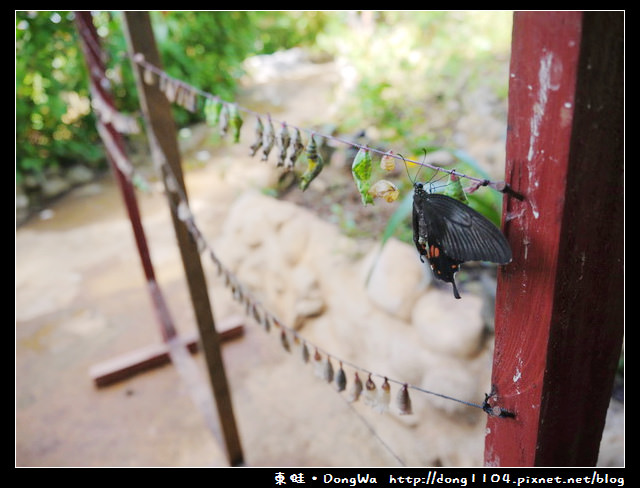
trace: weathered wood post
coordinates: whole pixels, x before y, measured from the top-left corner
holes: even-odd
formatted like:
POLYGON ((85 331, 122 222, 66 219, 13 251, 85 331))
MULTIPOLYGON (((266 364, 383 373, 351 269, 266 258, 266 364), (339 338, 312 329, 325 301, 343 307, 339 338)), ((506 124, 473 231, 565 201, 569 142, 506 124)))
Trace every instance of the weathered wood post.
POLYGON ((624 12, 517 12, 514 19, 510 73, 506 181, 525 198, 522 202, 505 196, 504 230, 512 246, 514 260, 499 272, 496 309, 495 346, 492 380, 496 392, 493 401, 516 414, 514 419, 489 417, 485 445, 485 464, 492 466, 595 466, 623 338, 623 273, 624 233, 623 160, 624 12))
MULTIPOLYGON (((184 222, 179 219, 176 210, 180 197, 166 187, 172 214, 172 218, 198 326, 203 353, 205 357, 227 455, 231 465, 238 465, 244 463, 240 440, 235 421, 229 387, 222 359, 220 343, 220 335, 216 330, 206 282, 197 245, 184 222)), ((175 124, 172 116, 170 103, 157 85, 149 85, 144 82, 140 67, 133 63, 137 86, 142 108, 146 121, 152 154, 162 159, 157 163, 164 164, 165 160, 183 195, 187 195, 184 183, 175 124)), ((162 65, 153 34, 149 13, 144 11, 124 12, 125 30, 131 57, 141 53, 147 61, 161 69, 162 65)))

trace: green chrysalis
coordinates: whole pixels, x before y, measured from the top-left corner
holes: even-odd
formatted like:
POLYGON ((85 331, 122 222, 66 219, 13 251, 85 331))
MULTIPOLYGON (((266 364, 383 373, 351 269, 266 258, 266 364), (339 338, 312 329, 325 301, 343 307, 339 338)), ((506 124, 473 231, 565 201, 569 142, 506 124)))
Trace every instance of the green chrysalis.
POLYGON ((240 140, 240 132, 243 122, 240 113, 236 104, 230 104, 228 108, 229 111, 228 116, 229 121, 229 125, 232 131, 233 137, 233 142, 237 144, 240 140))
POLYGON ((219 122, 220 118, 220 114, 222 110, 223 104, 221 100, 217 97, 213 98, 207 98, 205 104, 204 110, 207 124, 211 126, 216 126, 219 122))
POLYGON ((469 204, 466 194, 462 186, 460 179, 455 174, 451 173, 449 176, 449 180, 444 192, 444 194, 461 202, 467 204, 469 204))
POLYGON ((364 205, 373 204, 373 197, 369 194, 370 182, 369 182, 372 172, 372 161, 370 151, 364 148, 360 148, 352 164, 352 173, 358 190, 361 195, 362 202, 364 205))

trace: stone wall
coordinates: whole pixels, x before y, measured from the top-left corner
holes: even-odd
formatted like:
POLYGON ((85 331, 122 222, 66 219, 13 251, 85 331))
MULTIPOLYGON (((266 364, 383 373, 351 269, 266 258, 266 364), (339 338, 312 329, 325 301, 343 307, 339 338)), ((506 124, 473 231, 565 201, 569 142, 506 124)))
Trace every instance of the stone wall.
MULTIPOLYGON (((304 208, 249 191, 241 195, 232 207, 214 247, 220 258, 265 306, 306 339, 333 355, 336 367, 340 359, 393 379, 464 400, 481 403, 489 387, 491 354, 482 313, 482 298, 466 289, 461 300, 455 300, 449 288, 441 288, 431 282, 430 270, 422 263, 411 246, 393 239, 381 250, 376 242, 347 238, 333 225, 321 220, 304 208)), ((403 459, 417 465, 481 465, 485 414, 478 409, 435 396, 412 391, 414 415, 400 417, 393 405, 388 414, 374 418, 376 428, 406 440, 395 447, 403 459), (430 447, 422 451, 415 446, 430 439, 430 447)), ((291 357, 293 371, 298 371, 302 360, 291 357)), ((353 379, 353 369, 347 372, 349 382, 353 379)), ((400 386, 393 384, 393 398, 400 386)))

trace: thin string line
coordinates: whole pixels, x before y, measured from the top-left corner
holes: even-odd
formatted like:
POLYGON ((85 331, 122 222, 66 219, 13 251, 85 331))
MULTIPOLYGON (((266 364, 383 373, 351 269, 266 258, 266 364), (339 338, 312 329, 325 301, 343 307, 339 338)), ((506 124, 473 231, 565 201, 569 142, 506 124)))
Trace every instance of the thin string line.
MULTIPOLYGON (((231 287, 234 293, 241 297, 248 310, 257 313, 257 308, 263 308, 263 321, 269 317, 275 326, 286 332, 295 339, 306 344, 326 357, 367 375, 379 378, 403 387, 423 393, 459 403, 476 408, 485 409, 485 405, 460 399, 413 385, 409 383, 394 379, 388 376, 360 366, 350 361, 337 356, 321 346, 303 337, 294 329, 286 325, 263 305, 261 301, 257 300, 253 295, 221 261, 195 222, 195 217, 189 208, 184 194, 177 183, 170 167, 165 163, 161 164, 167 172, 167 177, 174 179, 174 183, 168 184, 169 188, 175 189, 180 201, 176 206, 172 199, 168 199, 178 219, 184 222, 201 251, 207 250, 210 258, 218 268, 218 274, 224 277, 226 286, 231 287)), ((254 316, 255 321, 260 322, 258 318, 254 316)))
MULTIPOLYGON (((166 188, 177 195, 179 202, 174 202, 171 198, 167 199, 176 217, 185 224, 194 241, 198 244, 200 252, 208 251, 209 257, 218 269, 218 274, 224 277, 227 288, 231 287, 234 293, 240 295, 245 303, 250 305, 251 310, 262 308, 264 321, 268 316, 271 322, 277 327, 326 356, 327 360, 333 360, 371 377, 375 377, 412 390, 462 404, 470 407, 479 408, 490 414, 494 414, 487 409, 486 403, 480 404, 456 398, 388 377, 388 376, 360 366, 350 361, 337 356, 321 346, 303 337, 294 329, 287 326, 254 297, 230 270, 223 264, 202 232, 195 222, 195 218, 188 204, 187 199, 164 155, 155 140, 155 136, 151 130, 149 135, 153 139, 151 147, 157 147, 155 154, 158 161, 157 168, 166 183, 166 188), (165 174, 161 174, 163 169, 165 174)), ((135 170, 128 157, 116 146, 108 138, 105 143, 109 151, 116 153, 115 157, 118 161, 118 167, 129 180, 133 177, 135 170), (129 169, 124 166, 128 163, 129 169)), ((256 321, 260 322, 255 316, 256 321)))
POLYGON ((382 437, 378 433, 368 420, 356 409, 354 405, 341 395, 338 395, 346 404, 351 410, 361 421, 366 427, 374 438, 392 455, 401 466, 405 467, 406 465, 404 461, 400 457, 382 437))
POLYGON ((399 160, 428 168, 475 182, 468 191, 473 191, 482 186, 487 186, 497 191, 510 194, 519 198, 520 197, 505 181, 493 181, 489 179, 476 177, 462 173, 454 169, 448 169, 424 162, 420 162, 404 157, 400 154, 387 150, 383 150, 336 136, 319 132, 308 128, 296 126, 285 121, 274 118, 269 114, 264 114, 222 99, 219 95, 212 94, 170 75, 165 71, 148 62, 141 53, 137 53, 132 56, 132 60, 137 64, 161 77, 205 98, 218 101, 226 105, 235 105, 238 110, 259 118, 268 118, 273 122, 284 124, 288 127, 302 131, 312 136, 318 136, 328 140, 347 145, 354 148, 366 150, 384 156, 392 157, 399 160))
MULTIPOLYGON (((327 360, 331 359, 367 375, 379 378, 412 390, 483 410, 489 415, 503 417, 513 417, 511 413, 499 407, 492 407, 487 403, 492 394, 486 395, 485 401, 481 404, 463 400, 397 380, 360 366, 334 355, 324 348, 304 338, 294 329, 285 325, 258 300, 246 288, 228 268, 221 262, 197 225, 193 214, 188 204, 187 198, 155 138, 153 131, 148 131, 152 142, 151 146, 157 148, 154 153, 157 162, 156 167, 164 181, 166 190, 176 194, 179 202, 174 202, 171 198, 167 199, 176 217, 183 222, 194 240, 198 245, 200 252, 208 251, 210 259, 218 267, 218 274, 224 277, 226 286, 231 288, 235 299, 238 295, 244 303, 247 314, 252 311, 257 323, 261 321, 257 315, 258 309, 262 309, 262 323, 267 320, 302 343, 310 346, 325 355, 327 360)), ((118 164, 118 168, 128 180, 132 180, 136 170, 127 155, 106 136, 107 131, 101 131, 101 135, 108 151, 114 156, 118 164)), ((112 121, 103 121, 110 124, 112 121)))

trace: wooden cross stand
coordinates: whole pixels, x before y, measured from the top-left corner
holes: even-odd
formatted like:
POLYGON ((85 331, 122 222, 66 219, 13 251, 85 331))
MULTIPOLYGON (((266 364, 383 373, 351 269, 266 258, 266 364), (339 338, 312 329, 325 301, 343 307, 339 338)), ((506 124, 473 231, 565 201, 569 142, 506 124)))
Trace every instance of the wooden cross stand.
MULTIPOLYGON (((161 292, 156 280, 132 184, 117 165, 118 153, 125 154, 122 138, 110 122, 102 123, 108 158, 125 203, 163 339, 163 344, 150 346, 96 365, 89 371, 96 385, 103 386, 164 363, 170 360, 187 386, 192 398, 201 411, 209 428, 224 446, 230 466, 243 464, 243 453, 234 417, 230 394, 220 349, 222 341, 237 337, 243 333, 242 325, 236 325, 221 333, 216 330, 205 278, 196 242, 192 239, 185 225, 176 215, 177 200, 170 201, 173 223, 198 327, 198 335, 184 338, 178 336, 161 292), (199 371, 190 355, 199 342, 202 346, 213 396, 202 389, 199 371)), ((174 122, 171 114, 169 102, 157 87, 148 86, 143 82, 139 68, 134 64, 137 85, 147 125, 152 154, 168 164, 183 194, 187 194, 184 184, 174 122)), ((90 12, 76 12, 76 21, 89 71, 91 87, 113 109, 112 97, 103 84, 105 72, 99 40, 90 12)), ((124 17, 130 53, 141 53, 156 66, 161 66, 152 31, 148 12, 125 12, 124 17)), ((168 199, 178 199, 172 192, 167 191, 168 199)))

